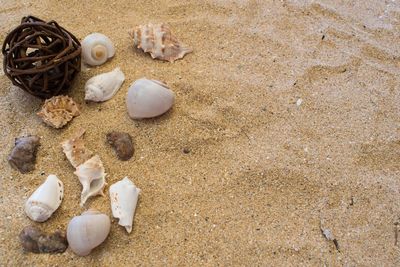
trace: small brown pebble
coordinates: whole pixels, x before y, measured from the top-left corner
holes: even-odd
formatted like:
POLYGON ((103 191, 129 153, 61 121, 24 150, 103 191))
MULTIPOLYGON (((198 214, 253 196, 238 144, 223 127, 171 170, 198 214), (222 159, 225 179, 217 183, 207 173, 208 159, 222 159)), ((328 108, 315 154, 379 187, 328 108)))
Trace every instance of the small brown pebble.
POLYGON ((107 134, 107 140, 109 144, 113 147, 119 159, 123 161, 127 161, 128 160, 133 156, 134 150, 133 144, 131 136, 128 133, 120 132, 113 131, 107 134))
POLYGON ((15 146, 10 154, 8 158, 9 163, 14 169, 18 170, 22 173, 26 173, 33 170, 35 165, 37 149, 40 144, 40 138, 37 136, 28 136, 24 137, 16 138, 15 142, 15 146))
POLYGON ((183 151, 183 153, 187 154, 190 153, 190 149, 188 148, 184 148, 183 151))
POLYGON ((62 253, 68 248, 68 243, 66 237, 62 232, 58 231, 50 235, 45 234, 37 228, 30 226, 26 226, 21 232, 19 236, 20 241, 25 251, 29 252, 38 253, 62 253))

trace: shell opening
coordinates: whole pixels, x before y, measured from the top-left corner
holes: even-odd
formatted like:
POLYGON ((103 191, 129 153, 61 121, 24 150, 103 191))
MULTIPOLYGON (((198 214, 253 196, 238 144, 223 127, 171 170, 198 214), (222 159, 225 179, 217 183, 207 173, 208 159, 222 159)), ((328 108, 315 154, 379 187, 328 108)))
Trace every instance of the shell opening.
POLYGON ((100 60, 104 58, 107 59, 107 48, 104 46, 99 44, 99 45, 94 46, 91 53, 93 58, 100 60))

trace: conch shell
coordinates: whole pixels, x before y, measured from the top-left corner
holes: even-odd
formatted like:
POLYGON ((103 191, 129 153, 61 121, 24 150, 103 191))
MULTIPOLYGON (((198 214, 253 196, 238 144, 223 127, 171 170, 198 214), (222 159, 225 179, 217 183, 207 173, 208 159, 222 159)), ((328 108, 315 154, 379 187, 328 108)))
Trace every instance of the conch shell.
POLYGON ((133 219, 139 195, 141 190, 135 186, 133 182, 126 176, 124 179, 110 186, 110 195, 112 212, 114 217, 119 219, 119 225, 124 226, 129 234, 132 230, 133 219))
POLYGON ((54 175, 49 175, 44 183, 39 187, 36 190, 30 197, 25 204, 25 211, 28 217, 34 221, 39 222, 43 222, 47 220, 57 209, 60 205, 62 201, 63 195, 63 183, 54 175))
POLYGON ((127 94, 126 103, 129 116, 133 119, 151 118, 158 116, 164 113, 169 110, 172 106, 174 102, 175 96, 174 92, 165 84, 159 81, 143 78, 134 82, 130 87, 127 94))
POLYGON ((115 49, 113 43, 108 37, 103 34, 99 33, 92 33, 85 37, 81 43, 82 51, 82 58, 83 62, 89 65, 94 66, 100 65, 106 62, 108 59, 113 57, 115 53, 115 49))
POLYGON ((55 96, 45 101, 42 107, 41 111, 37 113, 47 125, 51 126, 55 128, 60 128, 67 124, 67 123, 80 114, 78 107, 71 97, 65 96, 55 96))
POLYGON ((83 206, 89 197, 100 195, 104 196, 103 190, 106 184, 105 179, 106 174, 102 163, 98 155, 96 155, 91 158, 82 164, 77 167, 74 174, 78 176, 79 180, 82 184, 81 201, 80 205, 83 206))
POLYGON ((92 152, 84 146, 83 136, 85 132, 85 130, 83 129, 79 129, 74 135, 71 139, 66 140, 61 143, 63 150, 67 158, 70 162, 75 168, 91 158, 92 156, 92 152))
POLYGON ((76 254, 80 256, 85 256, 89 254, 96 247, 103 243, 109 234, 111 225, 110 220, 108 216, 99 212, 95 210, 88 210, 80 215, 75 217, 69 222, 67 230, 67 239, 70 247, 72 251, 76 254))
POLYGON ((178 40, 172 33, 170 29, 167 25, 163 24, 158 24, 154 25, 150 23, 151 24, 146 25, 142 25, 135 28, 133 32, 134 44, 137 48, 141 48, 145 52, 149 52, 154 60, 154 58, 166 61, 172 62, 185 56, 185 54, 192 52, 193 50, 184 44, 178 41, 178 40))
POLYGON ((37 136, 28 136, 15 139, 15 146, 10 154, 8 158, 9 163, 14 169, 18 170, 22 173, 26 173, 33 170, 35 165, 36 159, 37 149, 40 144, 40 138, 37 136))
POLYGON ((111 99, 116 93, 119 89, 123 83, 125 79, 123 72, 119 68, 115 68, 113 71, 101 74, 93 77, 88 80, 85 85, 85 99, 90 101, 99 102, 105 101, 111 99))

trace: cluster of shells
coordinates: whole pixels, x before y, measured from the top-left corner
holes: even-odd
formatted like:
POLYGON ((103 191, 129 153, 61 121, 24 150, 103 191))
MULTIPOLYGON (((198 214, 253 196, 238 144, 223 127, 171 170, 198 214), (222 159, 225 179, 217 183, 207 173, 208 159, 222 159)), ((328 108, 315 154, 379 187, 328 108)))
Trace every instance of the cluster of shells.
MULTIPOLYGON (((75 254, 83 256, 87 255, 107 238, 111 225, 110 219, 107 215, 90 208, 79 216, 72 218, 67 227, 66 235, 59 231, 51 234, 47 234, 31 226, 25 227, 21 232, 19 238, 25 250, 37 253, 60 253, 65 251, 68 245, 75 254)), ((104 189, 107 184, 105 168, 99 156, 86 147, 83 139, 85 130, 81 128, 68 139, 60 143, 64 154, 75 170, 75 174, 82 186, 80 205, 83 207, 88 199, 100 195, 105 196, 104 189)), ((159 116, 168 111, 174 104, 175 94, 165 83, 154 79, 141 78, 131 84, 126 95, 126 106, 128 115, 133 119, 144 119, 159 116)), ((134 47, 150 54, 152 58, 172 62, 183 57, 193 50, 175 38, 168 26, 164 24, 149 24, 136 27, 131 33, 134 47)), ((24 208, 26 215, 32 220, 38 222, 46 222, 60 206, 64 197, 64 184, 56 175, 51 174, 31 195, 26 202, 24 208)), ((118 218, 118 223, 125 228, 129 234, 132 230, 133 220, 140 191, 129 178, 126 177, 108 187, 113 217, 118 218)), ((58 129, 64 127, 75 117, 79 116, 81 112, 77 103, 69 96, 56 96, 45 101, 38 115, 46 125, 58 129)), ((85 101, 102 102, 109 100, 119 91, 125 80, 125 75, 118 66, 112 71, 103 73, 90 78, 85 85, 85 101)), ((82 58, 84 63, 90 66, 99 66, 115 56, 115 48, 111 40, 102 33, 92 33, 84 38, 82 42, 82 58)), ((40 142, 39 136, 26 136, 16 139, 15 145, 8 159, 11 166, 23 173, 33 171, 40 142)), ((131 159, 134 151, 131 136, 127 133, 111 131, 106 137, 108 143, 113 147, 118 158, 124 161, 131 159)))

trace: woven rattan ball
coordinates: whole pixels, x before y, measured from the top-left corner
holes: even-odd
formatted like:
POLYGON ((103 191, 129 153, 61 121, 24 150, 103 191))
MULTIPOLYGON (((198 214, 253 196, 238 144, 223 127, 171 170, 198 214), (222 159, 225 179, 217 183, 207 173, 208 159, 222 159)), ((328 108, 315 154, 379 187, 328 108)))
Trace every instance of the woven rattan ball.
POLYGON ((4 57, 3 64, 4 73, 10 78, 13 84, 34 95, 41 98, 47 98, 64 93, 69 89, 74 78, 81 68, 81 47, 78 39, 72 34, 60 26, 54 21, 46 22, 33 16, 23 17, 20 25, 13 30, 7 35, 3 44, 2 51, 4 57))

